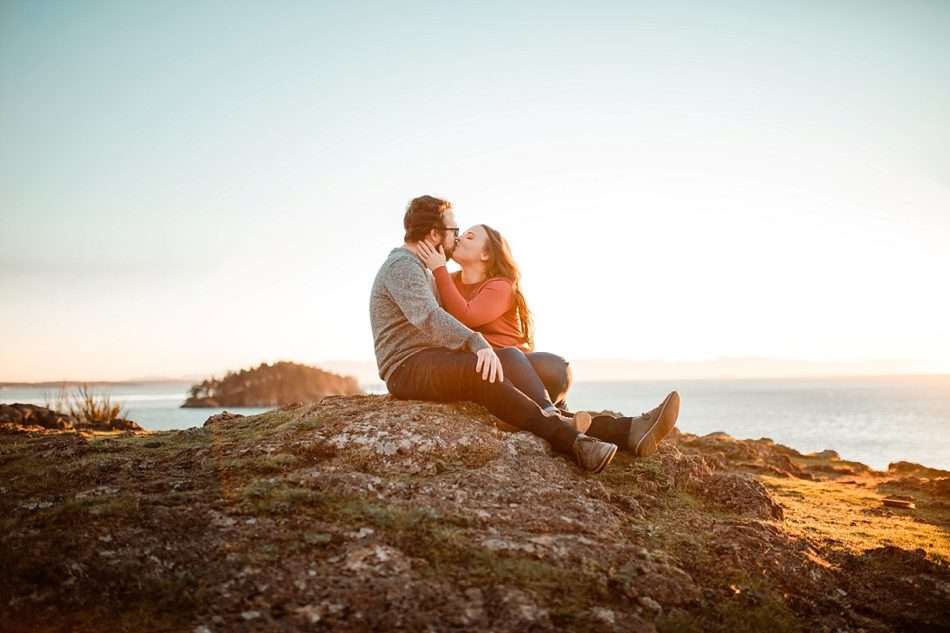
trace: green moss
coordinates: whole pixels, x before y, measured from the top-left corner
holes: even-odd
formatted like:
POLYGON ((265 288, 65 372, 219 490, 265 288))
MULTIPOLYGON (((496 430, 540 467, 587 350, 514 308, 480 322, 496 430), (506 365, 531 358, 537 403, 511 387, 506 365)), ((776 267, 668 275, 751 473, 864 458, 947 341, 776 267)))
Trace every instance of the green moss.
POLYGON ((215 463, 218 469, 241 472, 245 472, 249 474, 268 474, 289 471, 302 460, 296 455, 288 453, 278 453, 276 454, 259 455, 248 457, 232 458, 219 460, 215 463))
POLYGON ((598 481, 614 491, 624 494, 631 494, 635 495, 640 492, 642 488, 641 484, 645 481, 652 481, 654 477, 653 473, 658 472, 652 460, 637 460, 622 452, 618 452, 610 467, 597 476, 598 481))
POLYGON ((142 455, 167 453, 206 446, 210 443, 211 437, 206 428, 198 431, 156 431, 143 434, 127 435, 96 435, 89 438, 89 447, 95 451, 109 453, 132 451, 142 455))
POLYGON ((605 584, 575 566, 537 559, 521 553, 490 550, 480 545, 466 529, 471 523, 464 517, 440 514, 427 509, 408 508, 357 498, 321 499, 322 518, 329 521, 335 519, 354 527, 368 524, 374 528, 381 539, 412 557, 426 560, 429 564, 419 571, 439 578, 456 577, 484 585, 507 584, 545 596, 551 603, 561 605, 564 614, 584 608, 591 603, 609 603, 611 599, 605 584))
POLYGON ((295 455, 301 458, 304 462, 309 463, 317 462, 326 459, 331 458, 337 454, 338 450, 331 444, 321 441, 314 441, 304 444, 302 443, 295 446, 291 449, 295 455))
POLYGON ((63 490, 75 490, 91 484, 98 478, 107 478, 108 474, 120 468, 124 462, 112 453, 93 451, 71 458, 59 458, 48 456, 38 456, 25 446, 22 453, 0 465, 0 481, 8 482, 11 493, 19 497, 26 498, 33 496, 52 495, 62 494, 63 490))
POLYGON ((705 508, 706 505, 702 499, 688 492, 680 490, 670 490, 662 495, 660 500, 666 510, 675 511, 705 508))
POLYGON ((717 564, 718 559, 707 550, 705 541, 699 536, 690 540, 681 537, 670 550, 677 552, 678 559, 691 561, 689 568, 694 579, 699 585, 720 594, 717 598, 704 602, 704 607, 697 609, 675 608, 660 615, 654 623, 660 633, 731 633, 735 631, 754 633, 795 633, 802 630, 795 615, 783 598, 783 589, 771 585, 768 578, 754 578, 739 570, 723 568, 717 564))
POLYGON ((88 509, 88 513, 102 517, 123 517, 132 518, 139 515, 141 508, 141 498, 137 495, 121 494, 113 497, 100 497, 101 501, 92 504, 88 509))
POLYGON ((306 432, 314 430, 318 428, 324 424, 324 417, 317 415, 310 415, 302 419, 298 420, 292 426, 293 429, 301 432, 306 432))
POLYGON ((290 428, 300 414, 296 411, 292 410, 284 411, 272 410, 246 417, 240 420, 242 426, 250 428, 262 429, 266 428, 270 432, 280 429, 290 428))
POLYGON ((287 453, 278 453, 274 454, 263 455, 256 458, 254 464, 256 468, 262 471, 282 471, 287 470, 300 462, 299 458, 295 455, 287 453))
POLYGON ((276 514, 287 513, 301 506, 312 506, 317 498, 312 490, 305 488, 294 486, 282 481, 265 479, 253 481, 239 490, 238 495, 247 510, 256 512, 276 514))
POLYGON ((180 607, 161 607, 144 598, 140 601, 106 602, 82 608, 73 607, 68 610, 59 610, 24 614, 19 617, 17 624, 11 631, 51 632, 56 631, 69 631, 74 633, 103 631, 106 622, 109 631, 124 632, 143 631, 143 623, 147 623, 148 629, 158 631, 169 631, 190 630, 188 626, 192 621, 193 617, 190 611, 180 607))
POLYGON ((54 504, 47 508, 38 509, 16 520, 13 525, 24 527, 35 527, 45 529, 57 527, 69 528, 86 523, 96 517, 103 519, 135 519, 140 516, 142 508, 141 497, 137 495, 120 493, 115 495, 94 496, 76 499, 70 499, 54 504))
POLYGON ((364 520, 377 527, 386 530, 403 531, 429 530, 449 525, 463 526, 468 525, 468 521, 461 517, 447 516, 428 508, 403 508, 396 505, 380 503, 357 497, 324 501, 329 505, 336 505, 339 512, 347 516, 364 520))
POLYGON ((261 543, 247 552, 246 557, 249 562, 257 564, 270 563, 278 561, 286 554, 278 544, 272 543, 261 543))
POLYGON ((334 538, 332 534, 321 532, 305 532, 303 535, 303 541, 309 545, 327 545, 333 542, 334 538))
POLYGON ((654 623, 658 633, 710 633, 719 629, 718 624, 713 629, 708 619, 699 614, 690 613, 681 609, 674 609, 667 613, 660 614, 657 618, 654 623))
POLYGON ((272 432, 297 432, 301 433, 312 431, 323 425, 324 417, 317 413, 303 413, 303 410, 290 410, 285 412, 279 411, 266 412, 253 417, 258 425, 265 426, 272 432))
POLYGON ((748 582, 734 585, 742 588, 739 594, 725 599, 709 603, 706 609, 695 611, 676 609, 658 616, 655 625, 659 633, 730 633, 737 631, 752 633, 797 633, 802 630, 792 611, 777 593, 765 587, 748 582))

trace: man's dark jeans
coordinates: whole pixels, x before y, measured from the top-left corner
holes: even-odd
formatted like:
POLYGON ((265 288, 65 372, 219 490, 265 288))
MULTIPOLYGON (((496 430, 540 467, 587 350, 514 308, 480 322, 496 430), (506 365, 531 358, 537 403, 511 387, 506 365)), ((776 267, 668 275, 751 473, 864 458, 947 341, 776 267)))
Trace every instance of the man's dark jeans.
POLYGON ((573 426, 557 417, 545 416, 538 404, 516 387, 512 381, 506 376, 504 381, 491 383, 481 378, 481 374, 475 372, 476 358, 475 353, 440 349, 418 352, 400 364, 387 382, 388 391, 397 398, 444 402, 469 401, 480 403, 499 419, 520 429, 529 431, 547 440, 555 451, 572 455, 573 445, 578 433, 573 426))

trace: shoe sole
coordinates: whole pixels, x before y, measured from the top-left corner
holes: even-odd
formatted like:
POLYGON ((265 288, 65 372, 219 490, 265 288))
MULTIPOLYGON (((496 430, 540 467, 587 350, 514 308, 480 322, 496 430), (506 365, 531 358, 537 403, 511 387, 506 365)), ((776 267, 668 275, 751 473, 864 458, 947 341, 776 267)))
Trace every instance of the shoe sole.
POLYGON ((634 452, 637 457, 646 457, 656 453, 658 444, 672 429, 675 425, 678 417, 680 402, 678 392, 672 391, 663 402, 656 420, 636 444, 634 452))
POLYGON ((597 474, 603 471, 606 467, 612 461, 616 454, 618 449, 617 445, 613 445, 613 447, 610 451, 602 460, 595 469, 591 470, 592 474, 597 474))

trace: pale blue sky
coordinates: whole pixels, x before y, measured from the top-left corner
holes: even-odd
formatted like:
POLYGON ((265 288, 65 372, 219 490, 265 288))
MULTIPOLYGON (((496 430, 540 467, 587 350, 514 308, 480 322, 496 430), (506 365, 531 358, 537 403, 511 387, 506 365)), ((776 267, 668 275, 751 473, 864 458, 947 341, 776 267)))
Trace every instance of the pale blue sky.
POLYGON ((525 290, 537 316, 539 346, 573 357, 685 360, 748 355, 830 361, 898 359, 909 370, 950 371, 950 305, 945 289, 950 257, 950 3, 864 2, 601 3, 360 4, 256 3, 0 3, 0 332, 0 380, 102 379, 161 374, 195 374, 282 358, 306 362, 373 358, 367 312, 368 288, 382 257, 401 240, 401 211, 412 196, 430 192, 453 200, 462 226, 488 221, 508 236, 525 275, 525 290))

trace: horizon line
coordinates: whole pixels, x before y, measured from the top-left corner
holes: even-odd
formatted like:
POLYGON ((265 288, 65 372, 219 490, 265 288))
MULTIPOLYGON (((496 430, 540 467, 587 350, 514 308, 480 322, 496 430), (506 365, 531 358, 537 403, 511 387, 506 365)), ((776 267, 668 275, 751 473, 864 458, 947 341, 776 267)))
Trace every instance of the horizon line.
MULTIPOLYGON (((647 377, 630 377, 600 378, 575 380, 574 383, 647 382, 679 380, 690 381, 759 381, 825 379, 882 378, 918 378, 950 377, 950 372, 941 371, 931 372, 912 372, 820 374, 791 374, 756 376, 742 375, 692 376, 688 377, 662 376, 653 378, 647 377)), ((0 381, 0 389, 15 387, 63 386, 100 385, 134 385, 164 383, 171 384, 194 384, 193 378, 157 378, 153 379, 94 380, 19 381, 0 381)), ((382 379, 378 378, 372 381, 360 381, 360 384, 383 383, 382 379)))
MULTIPOLYGON (((722 356, 717 358, 685 360, 633 359, 616 357, 582 358, 568 361, 575 369, 575 382, 645 381, 654 380, 713 380, 839 378, 860 377, 935 376, 950 375, 950 369, 933 370, 933 365, 913 359, 885 358, 860 360, 826 361, 781 358, 762 356, 722 356)), ((245 364, 239 367, 209 372, 193 372, 176 375, 150 375, 112 379, 78 379, 70 378, 31 380, 0 380, 0 386, 45 386, 93 384, 191 383, 224 376, 228 373, 284 361, 304 364, 334 373, 353 376, 363 384, 379 382, 375 359, 354 360, 330 359, 310 362, 280 358, 245 364)))

